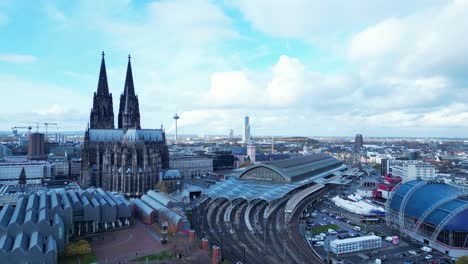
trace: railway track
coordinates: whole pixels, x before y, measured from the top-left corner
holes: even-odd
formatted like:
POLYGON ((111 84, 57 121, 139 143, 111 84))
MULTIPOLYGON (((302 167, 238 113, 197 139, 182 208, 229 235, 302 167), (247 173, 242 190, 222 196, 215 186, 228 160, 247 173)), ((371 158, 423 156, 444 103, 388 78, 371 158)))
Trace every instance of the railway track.
POLYGON ((234 263, 241 262, 245 264, 284 263, 324 263, 321 259, 309 245, 299 231, 299 217, 307 205, 318 199, 335 187, 326 185, 326 187, 308 196, 299 202, 292 214, 289 223, 285 223, 284 217, 285 201, 274 209, 268 218, 262 218, 267 207, 265 203, 258 203, 246 214, 247 202, 240 202, 232 208, 231 226, 224 222, 224 216, 230 204, 228 200, 206 200, 193 210, 192 224, 197 233, 206 236, 212 244, 216 244, 220 246, 224 258, 234 263), (254 231, 249 230, 245 221, 249 221, 254 231), (231 227, 234 231, 233 235, 229 232, 231 227))

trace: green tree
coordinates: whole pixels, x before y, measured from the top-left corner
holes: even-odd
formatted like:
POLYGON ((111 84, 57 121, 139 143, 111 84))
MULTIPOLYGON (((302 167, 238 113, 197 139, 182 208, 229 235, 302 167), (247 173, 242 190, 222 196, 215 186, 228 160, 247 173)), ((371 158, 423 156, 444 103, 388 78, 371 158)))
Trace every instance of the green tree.
POLYGON ((468 256, 463 256, 457 260, 456 263, 457 264, 468 264, 468 256))
POLYGON ((23 167, 20 174, 19 179, 19 185, 24 185, 26 184, 27 176, 26 178, 25 168, 23 167))

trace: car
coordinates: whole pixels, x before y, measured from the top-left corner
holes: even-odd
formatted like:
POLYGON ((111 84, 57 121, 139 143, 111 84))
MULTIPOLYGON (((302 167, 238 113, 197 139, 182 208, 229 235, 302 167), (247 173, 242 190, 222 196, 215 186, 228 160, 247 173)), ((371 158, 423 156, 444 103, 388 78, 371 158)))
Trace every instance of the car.
POLYGON ((425 256, 425 259, 428 260, 432 259, 432 255, 429 255, 425 256))
POLYGON ((421 250, 428 252, 432 252, 432 248, 426 246, 422 246, 424 247, 421 247, 421 250))
POLYGON ((415 250, 409 250, 408 252, 413 255, 416 255, 417 254, 415 250))

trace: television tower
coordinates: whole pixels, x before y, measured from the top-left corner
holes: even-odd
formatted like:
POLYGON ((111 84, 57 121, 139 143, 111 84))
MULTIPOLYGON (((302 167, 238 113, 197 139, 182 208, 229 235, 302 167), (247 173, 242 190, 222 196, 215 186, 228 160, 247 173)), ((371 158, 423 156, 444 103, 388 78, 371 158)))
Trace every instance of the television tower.
POLYGON ((176 113, 173 117, 173 118, 175 121, 175 142, 177 142, 177 133, 178 133, 177 129, 178 129, 177 125, 178 119, 181 117, 176 113))

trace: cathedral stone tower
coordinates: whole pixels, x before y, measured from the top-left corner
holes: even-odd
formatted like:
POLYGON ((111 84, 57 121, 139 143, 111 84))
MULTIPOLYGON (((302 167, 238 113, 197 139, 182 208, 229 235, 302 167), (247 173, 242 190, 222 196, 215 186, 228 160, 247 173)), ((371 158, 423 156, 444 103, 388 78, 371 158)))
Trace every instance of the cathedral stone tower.
POLYGON ((128 58, 128 62, 126 76, 125 84, 123 93, 121 94, 120 101, 118 119, 118 128, 123 130, 124 126, 124 120, 129 122, 127 125, 134 128, 141 129, 140 122, 140 118, 139 105, 138 98, 135 93, 133 78, 131 63, 131 58, 129 54, 128 58), (125 114, 126 105, 128 108, 128 113, 130 114, 129 119, 124 118, 125 114))
POLYGON ((90 117, 90 128, 101 129, 114 129, 114 117, 112 95, 109 91, 106 70, 104 55, 106 55, 102 51, 102 58, 100 71, 97 90, 94 94, 93 101, 93 106, 91 110, 90 117))
POLYGON ((154 189, 161 170, 169 167, 169 156, 164 129, 141 129, 138 99, 135 93, 130 60, 129 56, 126 80, 124 90, 121 97, 118 121, 118 129, 114 129, 112 106, 112 98, 108 90, 104 59, 102 59, 98 91, 94 95, 93 108, 90 119, 91 126, 86 131, 82 154, 82 177, 81 181, 83 187, 94 186, 121 193, 127 196, 133 197, 141 195, 150 189, 154 189))

